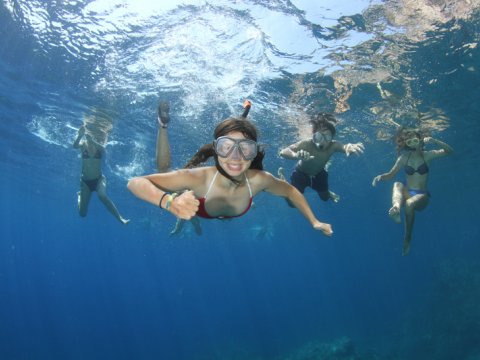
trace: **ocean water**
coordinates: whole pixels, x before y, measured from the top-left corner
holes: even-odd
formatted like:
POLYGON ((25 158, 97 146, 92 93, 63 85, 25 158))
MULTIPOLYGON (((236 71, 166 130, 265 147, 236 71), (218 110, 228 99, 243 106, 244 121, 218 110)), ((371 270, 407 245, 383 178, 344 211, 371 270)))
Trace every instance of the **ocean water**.
POLYGON ((352 1, 275 0, 162 1, 118 0, 64 1, 4 0, 0 2, 0 192, 0 359, 480 359, 479 169, 480 105, 479 1, 352 1), (241 113, 245 97, 254 103, 249 116, 261 130, 260 142, 266 146, 265 169, 275 174, 281 165, 290 173, 295 163, 278 158, 278 150, 308 135, 307 113, 333 112, 339 120, 337 138, 344 142, 364 142, 366 152, 360 156, 334 155, 330 168, 330 188, 341 196, 340 203, 322 203, 311 189, 304 193, 318 218, 333 225, 334 237, 328 238, 310 228, 306 220, 282 200, 263 193, 255 198, 255 207, 243 217, 230 221, 202 221, 203 234, 197 237, 189 225, 180 236, 168 236, 176 221, 172 216, 135 198, 125 187, 129 177, 155 172, 156 107, 160 98, 171 102, 170 131, 174 167, 182 167, 200 146, 212 140, 212 128, 225 117, 241 113), (410 255, 401 257, 403 227, 387 217, 392 182, 371 186, 373 177, 391 168, 396 158, 392 137, 398 126, 420 126, 455 149, 454 155, 432 161, 429 183, 432 198, 427 210, 417 214, 410 255), (107 212, 94 193, 86 219, 78 216, 77 201, 81 161, 72 143, 84 117, 101 110, 113 120, 104 165, 109 195, 130 223, 123 227, 107 212))

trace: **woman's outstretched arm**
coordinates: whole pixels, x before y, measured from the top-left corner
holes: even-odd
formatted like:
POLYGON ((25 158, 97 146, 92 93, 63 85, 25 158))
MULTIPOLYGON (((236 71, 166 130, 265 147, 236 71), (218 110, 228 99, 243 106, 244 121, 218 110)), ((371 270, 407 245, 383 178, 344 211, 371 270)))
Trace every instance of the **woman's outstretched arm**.
POLYGON ((127 187, 135 196, 145 201, 161 208, 167 210, 179 218, 187 220, 191 219, 197 213, 199 202, 195 197, 193 191, 188 191, 176 196, 170 193, 187 189, 195 188, 198 181, 200 181, 202 174, 197 170, 182 170, 165 173, 161 173, 138 177, 131 179, 128 183, 127 187))
POLYGON ((263 190, 264 190, 275 195, 283 197, 289 200, 302 214, 311 224, 316 230, 322 231, 325 235, 330 236, 333 234, 332 228, 330 224, 319 221, 315 216, 304 196, 293 186, 285 181, 276 178, 272 175, 266 172, 262 172, 261 175, 263 190))
POLYGON ((379 175, 374 178, 372 182, 372 186, 376 186, 376 185, 379 181, 390 180, 397 174, 403 164, 404 160, 403 155, 402 155, 397 158, 397 159, 394 165, 390 171, 386 173, 379 175))

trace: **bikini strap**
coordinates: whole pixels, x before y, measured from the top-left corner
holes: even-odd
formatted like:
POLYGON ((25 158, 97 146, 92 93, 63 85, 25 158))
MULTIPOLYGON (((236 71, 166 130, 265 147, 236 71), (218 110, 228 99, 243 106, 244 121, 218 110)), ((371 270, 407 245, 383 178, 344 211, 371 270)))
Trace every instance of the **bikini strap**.
POLYGON ((214 176, 210 184, 204 197, 205 201, 207 198, 207 196, 211 189, 215 181, 218 174, 219 174, 218 169, 214 176))
MULTIPOLYGON (((205 195, 204 196, 205 201, 207 198, 207 196, 211 189, 219 173, 218 170, 217 171, 214 176, 209 186, 205 195)), ((250 183, 246 174, 245 172, 244 176, 245 174, 246 183, 248 187, 250 196, 251 199, 253 196, 253 195, 250 183)))
POLYGON ((244 175, 245 175, 246 182, 249 190, 250 198, 254 197, 253 196, 251 188, 250 183, 246 174, 246 171, 244 175))

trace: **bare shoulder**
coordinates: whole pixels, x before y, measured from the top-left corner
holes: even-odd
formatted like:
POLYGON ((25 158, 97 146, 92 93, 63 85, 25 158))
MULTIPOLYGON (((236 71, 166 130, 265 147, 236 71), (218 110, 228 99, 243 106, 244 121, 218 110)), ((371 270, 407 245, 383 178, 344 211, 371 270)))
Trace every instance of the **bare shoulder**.
POLYGON ((184 169, 179 169, 164 173, 159 173, 143 176, 161 188, 171 191, 178 191, 188 189, 193 190, 197 193, 203 191, 205 185, 213 175, 215 168, 203 167, 204 168, 184 169))
POLYGON ((259 181, 273 177, 273 175, 272 174, 268 172, 263 170, 249 169, 247 173, 247 176, 249 180, 254 181, 259 181))
POLYGON ((213 177, 216 171, 216 168, 212 166, 208 166, 210 167, 201 167, 189 169, 181 169, 175 170, 175 173, 179 176, 184 177, 188 177, 194 180, 194 181, 198 181, 201 182, 206 180, 209 178, 213 177))
POLYGON ((247 175, 248 178, 251 184, 262 188, 266 186, 277 179, 269 172, 263 170, 259 170, 249 169, 247 175))

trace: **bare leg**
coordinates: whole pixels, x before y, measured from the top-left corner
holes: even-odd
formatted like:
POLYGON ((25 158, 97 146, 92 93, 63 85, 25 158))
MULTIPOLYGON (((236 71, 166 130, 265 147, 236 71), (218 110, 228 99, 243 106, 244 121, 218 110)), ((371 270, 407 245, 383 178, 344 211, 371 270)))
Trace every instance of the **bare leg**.
POLYGON ((80 181, 80 190, 77 194, 77 200, 79 212, 80 217, 86 217, 91 196, 91 192, 89 187, 81 180, 80 181))
POLYGON ((169 106, 167 102, 161 101, 159 105, 158 112, 158 118, 159 126, 157 134, 156 151, 156 160, 157 168, 158 172, 163 173, 169 171, 171 166, 171 155, 169 141, 168 136, 167 125, 169 121, 169 106))
MULTIPOLYGON (((156 150, 156 159, 157 171, 160 173, 168 172, 171 167, 171 152, 169 142, 167 126, 170 121, 169 112, 170 108, 168 102, 164 101, 160 101, 158 109, 158 115, 157 119, 159 124, 157 135, 156 150)), ((178 234, 182 231, 185 221, 181 219, 177 219, 175 227, 170 233, 170 235, 178 234)), ((193 224, 197 234, 201 234, 201 227, 198 219, 192 218, 196 220, 193 224)))
POLYGON ((415 217, 415 211, 419 211, 424 209, 428 204, 429 199, 428 195, 424 194, 418 194, 406 200, 405 205, 405 234, 403 246, 402 255, 404 256, 408 254, 410 250, 410 244, 412 237, 413 228, 415 217))
POLYGON ((392 193, 392 206, 389 210, 389 215, 396 223, 400 223, 401 221, 400 209, 404 200, 404 196, 403 193, 404 189, 404 185, 403 184, 399 182, 395 182, 393 186, 392 193))
POLYGON ((111 214, 115 216, 117 220, 119 220, 122 224, 126 224, 130 221, 127 219, 125 219, 121 216, 113 202, 109 199, 106 193, 106 180, 105 176, 102 176, 101 180, 98 182, 97 189, 96 189, 100 200, 105 206, 111 214))

